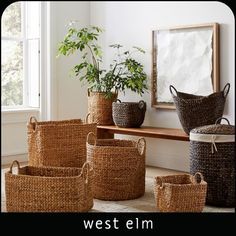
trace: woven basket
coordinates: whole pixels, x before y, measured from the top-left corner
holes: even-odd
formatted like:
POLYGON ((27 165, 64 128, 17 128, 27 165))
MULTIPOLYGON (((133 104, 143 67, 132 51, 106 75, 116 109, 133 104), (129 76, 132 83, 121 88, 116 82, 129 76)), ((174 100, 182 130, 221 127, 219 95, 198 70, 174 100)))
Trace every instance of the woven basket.
POLYGON ((170 84, 170 91, 173 98, 176 109, 179 119, 184 131, 189 135, 190 130, 200 126, 214 124, 215 120, 223 115, 224 107, 227 95, 229 93, 230 85, 231 84, 227 83, 221 92, 217 92, 213 93, 208 96, 201 96, 190 94, 179 92, 170 84), (175 90, 176 95, 175 96, 172 90, 175 90))
POLYGON ((142 196, 145 191, 145 156, 146 144, 144 138, 140 138, 137 142, 128 140, 102 139, 97 139, 93 133, 89 133, 87 140, 87 156, 89 161, 91 161, 94 171, 94 197, 103 200, 123 200, 134 199, 142 196))
POLYGON ((46 166, 69 167, 76 167, 80 168, 86 160, 86 137, 89 132, 96 132, 96 123, 87 123, 88 115, 85 122, 79 119, 56 121, 46 121, 38 122, 35 117, 31 117, 27 125, 28 131, 28 145, 29 165, 36 166, 46 166))
POLYGON ((197 172, 194 176, 187 174, 175 175, 163 176, 159 176, 155 178, 154 187, 154 192, 157 209, 161 212, 202 212, 205 205, 206 194, 207 188, 207 183, 203 179, 202 173, 197 172), (200 178, 200 182, 197 181, 197 176, 201 177, 200 178))
POLYGON ((112 94, 112 96, 111 98, 107 98, 105 97, 105 93, 101 92, 92 92, 88 90, 88 111, 90 114, 90 121, 98 124, 99 125, 111 125, 115 123, 113 123, 112 114, 112 104, 117 98, 117 92, 112 94))
POLYGON ((229 121, 225 118, 218 118, 215 124, 201 127, 194 129, 190 132, 190 172, 194 173, 199 170, 204 176, 208 184, 208 188, 206 201, 208 205, 224 206, 228 207, 235 206, 235 126, 230 125, 229 121), (225 119, 228 123, 228 125, 224 124, 217 124, 221 119, 225 119))
POLYGON ((118 99, 117 98, 117 102, 113 102, 112 105, 112 114, 114 123, 119 127, 140 127, 144 121, 146 109, 146 103, 142 100, 138 102, 122 102, 118 99))
POLYGON ((6 207, 8 212, 85 212, 93 207, 93 194, 92 190, 93 178, 93 171, 88 163, 84 163, 83 168, 61 167, 40 167, 26 166, 20 168, 19 161, 14 161, 10 167, 10 171, 6 172, 5 177, 6 201, 6 207), (18 174, 13 174, 12 169, 14 164, 17 164, 18 174))

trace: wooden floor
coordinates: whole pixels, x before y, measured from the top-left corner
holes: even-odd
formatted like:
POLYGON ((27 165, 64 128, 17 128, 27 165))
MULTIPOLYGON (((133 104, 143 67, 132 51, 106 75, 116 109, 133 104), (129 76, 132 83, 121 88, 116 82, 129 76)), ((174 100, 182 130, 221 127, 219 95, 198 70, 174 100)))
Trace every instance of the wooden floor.
MULTIPOLYGON (((105 201, 94 199, 94 205, 90 212, 153 212, 157 211, 156 204, 154 199, 153 188, 154 177, 162 175, 167 175, 179 173, 184 173, 184 172, 154 167, 147 166, 146 169, 145 193, 143 197, 136 199, 132 200, 120 201, 105 201)), ((1 193, 1 211, 6 213, 5 183, 4 173, 9 170, 9 165, 4 165, 1 170, 2 174, 1 193)), ((222 208, 211 206, 205 206, 203 212, 235 212, 235 208, 222 208)), ((21 166, 28 164, 26 163, 21 163, 21 166)))

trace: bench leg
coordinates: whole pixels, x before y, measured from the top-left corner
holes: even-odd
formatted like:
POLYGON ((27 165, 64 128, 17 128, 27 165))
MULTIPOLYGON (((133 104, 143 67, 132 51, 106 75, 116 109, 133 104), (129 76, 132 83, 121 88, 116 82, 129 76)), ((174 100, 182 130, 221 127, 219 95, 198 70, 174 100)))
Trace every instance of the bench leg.
POLYGON ((113 139, 114 138, 114 134, 108 132, 107 130, 97 129, 97 138, 100 139, 113 139))

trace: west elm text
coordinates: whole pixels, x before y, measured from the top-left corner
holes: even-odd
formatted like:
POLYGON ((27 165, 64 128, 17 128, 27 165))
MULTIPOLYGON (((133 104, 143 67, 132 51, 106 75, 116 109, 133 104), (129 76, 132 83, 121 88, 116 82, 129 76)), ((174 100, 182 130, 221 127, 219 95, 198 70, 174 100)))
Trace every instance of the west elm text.
MULTIPOLYGON (((116 218, 112 219, 102 220, 83 220, 85 230, 86 229, 109 229, 119 229, 121 224, 120 224, 118 219, 116 218)), ((153 229, 153 221, 151 220, 141 220, 138 218, 133 219, 135 220, 131 220, 131 219, 126 221, 124 226, 122 224, 122 228, 125 226, 126 228, 131 230, 134 229, 153 229)))

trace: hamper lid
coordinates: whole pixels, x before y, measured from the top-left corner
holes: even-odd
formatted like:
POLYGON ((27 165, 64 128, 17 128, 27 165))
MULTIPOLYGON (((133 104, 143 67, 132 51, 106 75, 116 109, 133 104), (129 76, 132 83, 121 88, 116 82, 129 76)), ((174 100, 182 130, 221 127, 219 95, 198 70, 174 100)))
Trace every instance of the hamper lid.
POLYGON ((190 131, 190 135, 191 133, 196 134, 211 134, 228 135, 234 135, 235 133, 235 126, 229 124, 231 123, 226 118, 222 117, 216 120, 215 124, 202 126, 200 127, 195 128, 190 131), (227 121, 228 124, 217 124, 223 119, 227 121))

